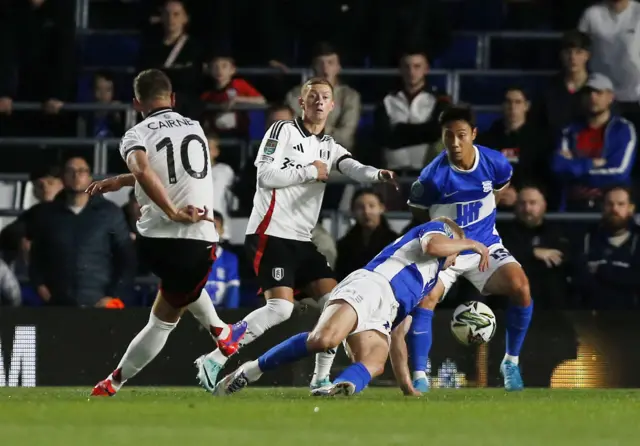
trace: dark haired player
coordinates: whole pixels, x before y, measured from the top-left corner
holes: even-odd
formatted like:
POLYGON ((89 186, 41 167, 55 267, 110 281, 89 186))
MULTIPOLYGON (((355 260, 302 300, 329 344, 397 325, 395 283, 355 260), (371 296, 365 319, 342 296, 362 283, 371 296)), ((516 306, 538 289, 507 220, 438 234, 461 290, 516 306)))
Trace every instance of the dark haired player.
POLYGON ((472 252, 463 252, 453 266, 440 274, 437 284, 421 304, 421 309, 414 314, 411 328, 408 335, 410 339, 413 377, 401 383, 406 393, 429 390, 425 372, 428 354, 431 344, 431 321, 436 304, 443 298, 459 276, 465 277, 483 294, 503 295, 509 297, 509 306, 506 315, 506 354, 500 368, 506 391, 522 390, 523 386, 519 368, 519 354, 532 316, 533 304, 530 294, 528 279, 520 265, 503 245, 495 227, 496 209, 495 195, 508 186, 512 173, 512 168, 507 159, 500 152, 473 144, 477 133, 473 112, 469 108, 454 106, 443 112, 440 118, 442 137, 446 150, 425 167, 417 180, 413 184, 408 202, 416 219, 424 222, 431 218, 446 217, 453 219, 465 232, 468 237, 484 244, 489 248, 489 267, 484 271, 477 270, 480 256, 472 252))
POLYGON ((139 245, 141 256, 151 270, 162 282, 147 325, 132 341, 116 369, 93 389, 92 396, 113 396, 125 382, 141 371, 160 351, 185 310, 189 310, 211 334, 220 350, 226 357, 237 351, 239 341, 245 334, 246 322, 228 326, 218 317, 210 297, 204 288, 215 256, 216 244, 220 240, 206 206, 212 204, 214 193, 210 165, 210 156, 205 135, 200 124, 173 111, 175 98, 169 78, 160 70, 145 70, 134 79, 134 107, 146 118, 126 132, 120 144, 120 152, 131 173, 93 183, 86 192, 93 194, 115 191, 125 186, 135 186, 136 199, 142 205, 141 216, 137 223, 139 245))

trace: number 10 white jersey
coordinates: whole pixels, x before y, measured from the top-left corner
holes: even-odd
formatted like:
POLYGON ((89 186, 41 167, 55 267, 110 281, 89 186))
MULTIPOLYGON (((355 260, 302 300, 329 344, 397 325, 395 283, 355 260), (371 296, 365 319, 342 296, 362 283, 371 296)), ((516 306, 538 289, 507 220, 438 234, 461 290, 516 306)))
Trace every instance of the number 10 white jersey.
MULTIPOLYGON (((213 185, 208 144, 202 128, 199 123, 183 116, 170 109, 162 109, 154 112, 124 134, 120 144, 120 153, 125 162, 130 154, 137 150, 146 150, 151 168, 155 171, 173 203, 178 208, 192 205, 202 209, 206 206, 211 214, 214 197, 213 185)), ((137 182, 134 193, 140 205, 142 214, 137 223, 137 230, 144 237, 190 239, 217 242, 219 238, 213 223, 204 221, 193 224, 184 224, 171 221, 159 207, 149 199, 137 182)))

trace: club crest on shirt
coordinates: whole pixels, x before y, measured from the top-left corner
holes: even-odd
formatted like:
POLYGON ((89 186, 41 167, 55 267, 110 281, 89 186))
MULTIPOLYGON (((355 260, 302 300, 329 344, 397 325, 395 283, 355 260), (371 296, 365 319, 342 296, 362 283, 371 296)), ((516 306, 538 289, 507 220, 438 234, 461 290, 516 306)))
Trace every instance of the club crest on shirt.
POLYGON ((483 192, 488 193, 486 192, 490 192, 493 190, 492 181, 483 181, 482 184, 483 188, 483 192))
POLYGON ((449 238, 453 238, 453 233, 449 225, 445 224, 444 225, 444 231, 445 233, 449 238))
POLYGON ((421 198, 424 192, 424 188, 420 181, 416 181, 412 184, 411 188, 411 192, 410 193, 412 198, 421 198))
POLYGON ((283 268, 279 267, 277 267, 272 269, 272 276, 274 279, 274 280, 278 281, 282 280, 283 276, 284 276, 284 272, 283 268))
POLYGON ((278 140, 274 139, 267 139, 264 149, 264 154, 269 155, 273 154, 275 152, 278 142, 278 140))

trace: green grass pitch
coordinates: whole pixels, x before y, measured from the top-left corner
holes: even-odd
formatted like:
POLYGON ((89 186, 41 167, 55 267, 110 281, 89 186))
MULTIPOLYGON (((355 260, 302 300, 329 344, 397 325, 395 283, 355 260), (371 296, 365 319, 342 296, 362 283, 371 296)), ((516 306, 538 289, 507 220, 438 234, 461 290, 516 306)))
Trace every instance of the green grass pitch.
POLYGON ((114 398, 89 399, 87 388, 0 388, 0 444, 10 446, 138 446, 142 445, 165 446, 227 446, 282 446, 467 445, 543 445, 640 445, 640 390, 565 390, 527 389, 523 392, 510 394, 498 389, 481 389, 435 390, 420 399, 405 398, 395 389, 370 388, 357 397, 324 399, 310 397, 306 389, 250 389, 231 397, 215 398, 198 389, 186 388, 143 388, 127 387, 114 398))

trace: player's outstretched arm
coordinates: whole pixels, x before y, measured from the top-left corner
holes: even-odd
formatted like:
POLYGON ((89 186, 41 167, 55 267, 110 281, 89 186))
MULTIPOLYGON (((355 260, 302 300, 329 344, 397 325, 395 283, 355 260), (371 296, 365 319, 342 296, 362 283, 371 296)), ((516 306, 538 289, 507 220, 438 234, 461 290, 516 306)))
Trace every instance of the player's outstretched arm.
POLYGON ((390 357, 395 378, 403 393, 408 396, 419 396, 422 394, 413 387, 410 371, 408 365, 408 352, 405 338, 411 324, 411 317, 408 317, 391 332, 390 357))
POLYGON ((353 158, 351 154, 343 146, 337 145, 338 149, 335 158, 335 168, 340 172, 350 178, 361 183, 380 182, 387 182, 392 184, 398 189, 395 173, 391 171, 377 168, 363 164, 353 158))
POLYGON ((97 195, 109 192, 114 192, 119 190, 124 187, 131 187, 135 186, 135 178, 133 174, 129 173, 130 174, 124 174, 109 178, 92 182, 85 192, 91 195, 97 195))
POLYGON ((434 234, 429 237, 422 240, 423 251, 432 257, 443 258, 453 255, 459 254, 464 251, 473 251, 482 256, 479 265, 480 271, 484 271, 488 266, 488 260, 489 252, 487 247, 481 243, 471 239, 453 239, 441 234, 434 234))

